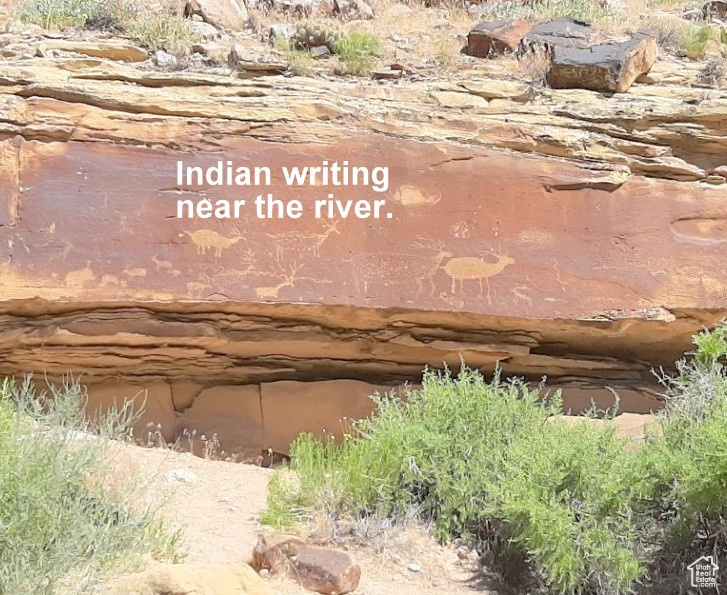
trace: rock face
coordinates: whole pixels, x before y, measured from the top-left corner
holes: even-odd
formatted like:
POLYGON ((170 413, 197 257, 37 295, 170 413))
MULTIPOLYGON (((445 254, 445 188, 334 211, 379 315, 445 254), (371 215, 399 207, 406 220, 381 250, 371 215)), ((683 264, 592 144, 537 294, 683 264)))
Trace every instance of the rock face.
POLYGON ((657 46, 653 37, 645 33, 641 33, 624 42, 609 42, 586 47, 566 47, 554 46, 551 65, 547 75, 547 80, 551 87, 560 89, 579 88, 603 92, 624 93, 640 75, 647 73, 656 61, 657 53, 657 46))
POLYGON ((506 372, 564 387, 567 404, 574 409, 613 403, 604 385, 620 390, 623 409, 640 414, 659 407, 650 367, 669 364, 690 348, 690 334, 727 316, 724 251, 727 244, 723 170, 727 164, 727 97, 684 87, 651 85, 609 98, 586 90, 544 90, 542 94, 465 75, 449 82, 346 83, 153 72, 88 56, 0 61, 0 374, 36 373, 57 380, 70 369, 107 399, 153 387, 156 422, 219 433, 241 450, 282 449, 296 429, 341 431, 343 417, 370 413, 369 390, 419 381, 423 365, 458 367, 461 360, 490 372, 498 362, 506 372), (391 219, 259 220, 247 211, 234 220, 176 218, 178 199, 200 200, 202 190, 215 199, 252 199, 265 191, 310 205, 319 197, 384 199, 391 219), (380 194, 360 187, 284 187, 280 167, 319 165, 323 159, 391 170, 388 188, 380 194), (176 183, 177 162, 207 167, 221 159, 273 168, 272 186, 196 188, 176 183))

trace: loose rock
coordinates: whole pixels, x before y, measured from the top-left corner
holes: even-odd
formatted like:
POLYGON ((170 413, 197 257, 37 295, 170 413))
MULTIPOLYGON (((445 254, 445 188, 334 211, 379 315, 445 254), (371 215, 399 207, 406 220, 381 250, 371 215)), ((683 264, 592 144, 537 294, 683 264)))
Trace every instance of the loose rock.
POLYGON ((178 65, 178 61, 176 57, 168 53, 163 50, 157 50, 154 55, 152 59, 155 64, 161 68, 171 69, 169 70, 175 69, 178 65))
POLYGON ((256 571, 266 570, 273 574, 283 573, 287 572, 290 566, 289 558, 298 554, 305 545, 305 540, 293 535, 279 534, 267 535, 263 534, 258 537, 258 541, 255 546, 250 564, 256 571))
POLYGON ((727 0, 712 0, 703 5, 702 11, 702 15, 704 19, 712 19, 716 18, 722 20, 727 19, 727 0))
POLYGON ((190 28, 194 34, 198 36, 203 41, 210 41, 219 39, 222 37, 222 33, 212 24, 202 21, 189 20, 189 24, 190 28))
POLYGON ((580 88, 603 92, 621 93, 626 91, 640 75, 648 72, 655 62, 657 55, 657 46, 653 37, 645 33, 638 33, 626 42, 609 42, 584 48, 558 46, 554 47, 551 66, 547 74, 547 81, 552 88, 580 88))
POLYGON ((403 70, 390 68, 388 69, 378 69, 373 71, 371 75, 373 79, 378 80, 392 80, 401 79, 403 70))
POLYGON ((294 566, 289 575, 296 579, 304 588, 326 595, 340 595, 354 591, 358 586, 361 575, 361 569, 347 553, 341 551, 311 546, 306 546, 301 549, 299 553, 290 559, 294 566))
POLYGON ((532 25, 523 21, 516 20, 506 21, 501 20, 477 25, 468 33, 466 53, 472 56, 484 58, 511 53, 515 51, 525 36, 531 30, 532 25))

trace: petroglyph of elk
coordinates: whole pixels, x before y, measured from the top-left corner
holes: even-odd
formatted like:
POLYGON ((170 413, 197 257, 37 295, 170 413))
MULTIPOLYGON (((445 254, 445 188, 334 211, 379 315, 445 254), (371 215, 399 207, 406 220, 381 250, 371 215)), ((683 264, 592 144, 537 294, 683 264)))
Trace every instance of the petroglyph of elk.
POLYGON ((452 257, 451 253, 443 250, 444 246, 443 242, 434 242, 425 238, 421 238, 418 242, 413 245, 414 248, 434 250, 436 254, 428 258, 418 254, 412 254, 380 252, 372 253, 362 252, 351 259, 355 284, 357 292, 367 294, 370 282, 394 283, 416 283, 417 289, 417 297, 421 294, 424 288, 424 282, 428 281, 430 297, 435 292, 434 277, 445 259, 452 257))
POLYGON ((289 286, 293 286, 296 276, 302 265, 297 264, 291 267, 289 273, 284 276, 284 281, 275 286, 265 287, 260 287, 256 289, 256 294, 257 300, 278 299, 278 292, 284 287, 289 286))
POLYGON ((184 231, 188 235, 196 246, 198 255, 204 255, 208 249, 215 248, 215 257, 221 257, 223 250, 228 249, 244 238, 238 230, 233 230, 233 237, 228 237, 210 229, 202 229, 192 232, 184 231))
POLYGON ((454 294, 458 283, 460 292, 463 292, 463 282, 467 280, 479 281, 479 292, 478 297, 481 298, 486 285, 487 289, 487 295, 488 303, 491 303, 491 295, 490 291, 489 278, 501 273, 507 266, 515 263, 514 259, 501 253, 496 253, 492 251, 483 253, 494 256, 497 260, 494 262, 490 262, 478 257, 455 257, 446 262, 443 268, 446 273, 452 280, 451 293, 454 294))
POLYGON ((323 232, 290 231, 268 234, 275 242, 276 262, 281 263, 286 252, 293 253, 297 256, 308 253, 310 253, 316 258, 320 257, 320 248, 332 234, 340 235, 340 231, 337 228, 339 220, 329 221, 322 221, 323 227, 323 232))

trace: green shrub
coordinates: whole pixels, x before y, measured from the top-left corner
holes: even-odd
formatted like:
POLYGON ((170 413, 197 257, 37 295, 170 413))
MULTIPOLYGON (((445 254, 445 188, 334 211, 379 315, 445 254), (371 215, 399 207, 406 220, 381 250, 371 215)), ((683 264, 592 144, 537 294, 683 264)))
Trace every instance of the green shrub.
POLYGON ((702 58, 706 53, 710 43, 721 38, 719 33, 716 29, 709 25, 705 25, 699 26, 690 24, 681 31, 681 49, 688 58, 695 59, 702 58))
POLYGON ((35 392, 29 380, 20 385, 7 380, 0 384, 0 537, 0 593, 15 594, 25 593, 48 594, 59 592, 83 592, 110 573, 132 567, 148 554, 158 558, 175 557, 178 535, 167 532, 156 518, 155 510, 138 502, 135 491, 131 488, 112 491, 104 487, 109 472, 104 466, 112 444, 107 438, 123 436, 134 417, 127 410, 101 418, 98 424, 90 425, 83 416, 84 392, 77 383, 69 383, 58 389, 53 388, 50 397, 35 392))
POLYGON ((444 541, 459 539, 475 544, 487 563, 524 588, 543 588, 552 593, 631 593, 641 582, 671 572, 686 572, 685 565, 700 555, 718 550, 726 554, 724 520, 727 516, 727 379, 722 363, 727 350, 727 326, 697 335, 692 359, 677 362, 677 376, 665 376, 666 408, 638 448, 628 448, 609 422, 566 423, 558 418, 563 406, 558 393, 545 399, 541 388, 533 391, 520 380, 501 381, 498 374, 489 384, 476 372, 463 367, 459 375, 426 371, 421 390, 410 390, 405 399, 375 396, 378 414, 357 424, 341 445, 302 434, 292 445, 290 470, 278 471, 271 485, 266 522, 285 526, 329 520, 379 518, 402 520, 414 514, 433 525, 435 536, 444 541))
POLYGON ((127 4, 113 0, 22 0, 18 6, 17 13, 20 19, 25 22, 37 24, 47 29, 67 27, 85 27, 94 29, 113 30, 121 30, 123 22, 131 16, 131 9, 127 4))
POLYGON ((342 36, 334 45, 334 53, 340 58, 349 74, 359 76, 368 74, 371 70, 382 52, 382 47, 380 42, 376 36, 367 33, 353 32, 342 36))

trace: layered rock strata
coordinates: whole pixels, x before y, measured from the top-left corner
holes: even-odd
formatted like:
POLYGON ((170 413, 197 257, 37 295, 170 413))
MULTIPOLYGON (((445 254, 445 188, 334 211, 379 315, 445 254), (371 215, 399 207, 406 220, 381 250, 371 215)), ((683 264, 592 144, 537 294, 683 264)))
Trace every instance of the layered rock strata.
POLYGON ((0 63, 0 374, 45 373, 54 380, 71 370, 91 386, 92 405, 148 388, 149 421, 162 423, 164 438, 217 433, 228 451, 283 450, 296 431, 340 431, 342 418, 368 414, 370 389, 419 381, 423 366, 459 365, 461 360, 490 372, 498 362, 504 370, 565 387, 568 404, 576 409, 613 400, 606 386, 619 390, 626 410, 643 413, 659 406, 651 368, 670 364, 690 346, 690 334, 727 316, 727 291, 724 254, 727 237, 727 93, 679 86, 638 85, 614 98, 587 91, 534 89, 522 84, 462 75, 457 80, 391 84, 153 72, 136 65, 70 53, 57 59, 9 59, 0 63), (286 187, 279 175, 269 188, 191 188, 176 182, 179 161, 206 168, 221 159, 252 166, 319 165, 324 160, 390 168, 390 186, 382 195, 357 187, 286 187), (391 219, 259 220, 248 211, 236 220, 178 219, 177 200, 252 199, 263 192, 310 203, 331 193, 339 199, 384 198, 391 219))

